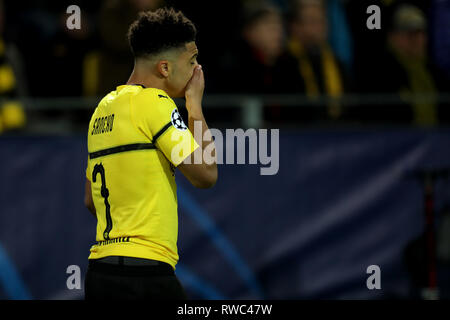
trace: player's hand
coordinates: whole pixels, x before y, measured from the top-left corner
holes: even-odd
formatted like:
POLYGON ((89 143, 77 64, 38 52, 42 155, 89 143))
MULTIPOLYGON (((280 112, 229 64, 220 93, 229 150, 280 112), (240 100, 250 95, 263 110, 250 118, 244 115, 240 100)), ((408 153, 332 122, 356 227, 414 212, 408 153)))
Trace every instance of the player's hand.
POLYGON ((185 95, 186 101, 186 107, 189 113, 193 108, 201 110, 201 104, 203 96, 204 88, 205 85, 203 71, 201 65, 195 66, 195 68, 192 76, 186 87, 185 95))

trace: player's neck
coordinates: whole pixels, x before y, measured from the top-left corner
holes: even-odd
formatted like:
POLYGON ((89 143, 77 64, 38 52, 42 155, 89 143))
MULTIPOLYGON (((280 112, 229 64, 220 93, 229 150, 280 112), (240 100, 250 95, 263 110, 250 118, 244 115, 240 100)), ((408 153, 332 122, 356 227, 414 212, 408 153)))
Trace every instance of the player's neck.
POLYGON ((126 84, 129 85, 135 85, 137 84, 142 85, 146 88, 154 88, 163 90, 167 93, 167 89, 164 80, 159 78, 152 74, 147 72, 144 72, 140 70, 135 68, 129 78, 126 84))

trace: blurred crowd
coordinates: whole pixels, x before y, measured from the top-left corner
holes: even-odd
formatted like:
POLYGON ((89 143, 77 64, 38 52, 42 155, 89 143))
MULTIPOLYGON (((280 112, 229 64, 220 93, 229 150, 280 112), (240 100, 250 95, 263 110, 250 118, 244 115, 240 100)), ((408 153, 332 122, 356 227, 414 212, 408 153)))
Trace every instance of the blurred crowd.
POLYGON ((140 11, 170 6, 180 9, 196 24, 198 31, 199 62, 203 65, 207 81, 206 94, 299 94, 312 101, 321 97, 331 98, 320 108, 283 107, 273 103, 265 108, 264 117, 271 122, 286 122, 313 123, 319 121, 337 122, 343 119, 351 122, 409 124, 431 126, 450 123, 449 102, 447 97, 450 87, 450 0, 409 1, 395 0, 235 0, 221 2, 211 1, 205 2, 154 0, 55 1, 36 0, 24 5, 20 2, 0 1, 0 96, 5 99, 0 109, 0 131, 24 126, 26 117, 19 103, 10 102, 19 97, 59 97, 102 96, 126 82, 133 67, 133 60, 126 38, 127 28, 140 11), (69 15, 65 10, 74 3, 81 8, 81 30, 69 30, 65 24, 69 15), (348 108, 338 98, 352 94, 376 98, 364 100, 348 108), (379 29, 370 29, 367 20, 380 18, 379 29), (380 9, 380 16, 366 8, 376 4, 380 9), (399 99, 384 99, 393 96, 399 99))

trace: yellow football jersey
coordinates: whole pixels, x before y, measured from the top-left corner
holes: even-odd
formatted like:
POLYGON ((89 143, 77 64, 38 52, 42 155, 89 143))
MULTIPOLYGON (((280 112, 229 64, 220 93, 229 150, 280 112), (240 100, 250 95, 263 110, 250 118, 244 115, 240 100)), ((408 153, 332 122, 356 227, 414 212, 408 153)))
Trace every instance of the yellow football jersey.
POLYGON ((87 142, 89 155, 86 176, 91 182, 92 196, 97 215, 96 244, 92 246, 89 259, 95 259, 113 255, 152 259, 169 263, 174 269, 178 259, 177 245, 178 229, 177 198, 174 172, 176 167, 199 146, 182 120, 174 101, 162 90, 135 85, 122 85, 103 98, 94 112, 90 122, 87 142))

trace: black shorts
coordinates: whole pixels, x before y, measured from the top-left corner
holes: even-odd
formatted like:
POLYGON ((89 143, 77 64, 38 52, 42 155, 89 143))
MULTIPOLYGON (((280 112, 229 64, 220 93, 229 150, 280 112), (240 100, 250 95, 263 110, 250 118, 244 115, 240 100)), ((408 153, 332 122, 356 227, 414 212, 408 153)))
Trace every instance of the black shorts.
POLYGON ((163 262, 152 260, 127 257, 119 257, 116 256, 93 260, 89 260, 89 265, 85 280, 85 300, 142 300, 146 299, 159 300, 186 300, 187 296, 181 284, 177 278, 172 267, 168 264, 163 262))

